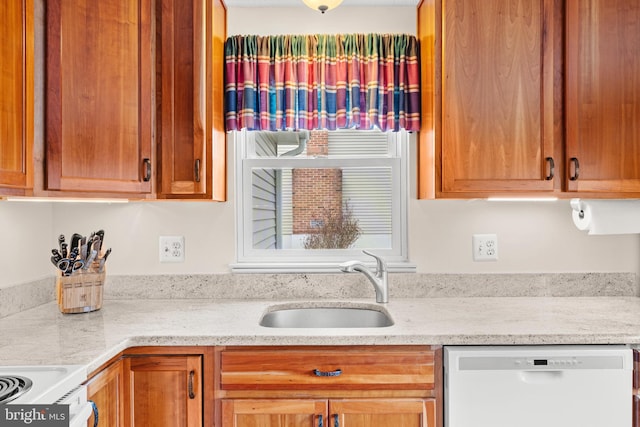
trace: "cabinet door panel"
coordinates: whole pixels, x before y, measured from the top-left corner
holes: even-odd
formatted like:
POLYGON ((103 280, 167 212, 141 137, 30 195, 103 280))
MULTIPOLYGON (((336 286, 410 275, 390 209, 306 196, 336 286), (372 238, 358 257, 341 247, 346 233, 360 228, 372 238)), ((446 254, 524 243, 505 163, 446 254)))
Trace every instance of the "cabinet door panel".
POLYGON ((34 47, 33 0, 14 0, 0 3, 0 14, 2 21, 0 28, 0 96, 0 193, 11 193, 11 189, 18 190, 31 189, 33 185, 32 157, 33 137, 33 51, 34 47))
POLYGON ((567 182, 569 191, 640 193, 640 78, 640 3, 636 0, 568 0, 567 5, 567 144, 568 174, 570 178, 567 182), (575 171, 576 161, 580 170, 575 171))
POLYGON ((473 0, 442 0, 441 107, 442 111, 441 142, 441 186, 444 193, 519 191, 552 191, 554 187, 549 159, 554 157, 554 140, 559 129, 557 100, 559 87, 555 72, 554 29, 556 7, 553 0, 491 0, 480 2, 473 0))
MULTIPOLYGON (((88 399, 93 401, 98 408, 100 425, 115 427, 124 426, 124 417, 122 408, 123 390, 123 366, 121 361, 117 361, 101 372, 89 381, 87 385, 87 389, 88 399)), ((88 422, 88 427, 94 426, 93 416, 88 422)))
POLYGON ((160 190, 163 195, 182 194, 202 194, 206 192, 206 176, 207 162, 205 146, 205 129, 207 124, 206 109, 206 89, 205 85, 206 67, 205 47, 206 43, 205 0, 187 1, 162 0, 159 24, 161 28, 161 48, 159 52, 161 69, 160 111, 158 132, 160 136, 161 165, 160 190))
POLYGON ((152 100, 151 25, 152 12, 150 0, 107 0, 96 3, 82 0, 52 0, 47 3, 47 108, 46 113, 47 151, 47 189, 54 190, 121 192, 143 193, 152 191, 144 159, 151 161, 152 100))
POLYGON ((202 386, 202 356, 144 356, 125 358, 125 386, 128 392, 127 415, 132 426, 195 427, 202 427, 202 407, 203 403, 202 386))
POLYGON ((427 400, 331 400, 329 410, 332 423, 335 416, 339 416, 339 426, 344 427, 368 427, 372 426, 381 427, 435 427, 435 399, 427 400))
POLYGON ((319 426, 321 421, 326 425, 327 404, 327 400, 288 400, 284 399, 264 400, 248 400, 239 399, 235 400, 222 400, 222 427, 314 427, 319 426))

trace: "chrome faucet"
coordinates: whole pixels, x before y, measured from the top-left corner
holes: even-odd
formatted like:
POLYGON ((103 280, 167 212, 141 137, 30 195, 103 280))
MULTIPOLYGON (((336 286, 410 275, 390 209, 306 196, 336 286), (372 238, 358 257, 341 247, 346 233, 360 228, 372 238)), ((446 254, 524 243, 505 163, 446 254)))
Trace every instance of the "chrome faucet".
POLYGON ((387 303, 389 291, 388 288, 388 281, 387 266, 382 258, 363 249, 363 253, 364 253, 375 258, 377 263, 377 268, 375 273, 360 261, 350 261, 340 264, 340 270, 347 273, 360 272, 364 274, 374 286, 376 294, 376 303, 387 303))

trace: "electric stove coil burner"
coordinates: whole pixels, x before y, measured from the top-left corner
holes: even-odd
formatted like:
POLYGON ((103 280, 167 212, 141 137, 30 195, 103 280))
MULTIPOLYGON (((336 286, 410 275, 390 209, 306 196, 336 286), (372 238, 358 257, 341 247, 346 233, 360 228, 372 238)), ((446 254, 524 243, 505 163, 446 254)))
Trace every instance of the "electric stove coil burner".
POLYGON ((17 398, 28 391, 32 386, 32 381, 28 378, 17 376, 10 376, 0 375, 0 404, 7 403, 17 398))

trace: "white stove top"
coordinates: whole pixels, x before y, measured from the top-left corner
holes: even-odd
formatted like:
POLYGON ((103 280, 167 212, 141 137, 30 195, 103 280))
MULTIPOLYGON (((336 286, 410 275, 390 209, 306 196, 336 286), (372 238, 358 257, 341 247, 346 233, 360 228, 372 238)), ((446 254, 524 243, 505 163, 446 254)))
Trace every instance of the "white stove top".
POLYGON ((15 399, 7 403, 9 404, 46 404, 53 403, 67 393, 75 388, 83 382, 87 377, 86 367, 81 365, 43 366, 0 366, 0 376, 18 376, 26 378, 32 381, 32 385, 29 390, 15 399))

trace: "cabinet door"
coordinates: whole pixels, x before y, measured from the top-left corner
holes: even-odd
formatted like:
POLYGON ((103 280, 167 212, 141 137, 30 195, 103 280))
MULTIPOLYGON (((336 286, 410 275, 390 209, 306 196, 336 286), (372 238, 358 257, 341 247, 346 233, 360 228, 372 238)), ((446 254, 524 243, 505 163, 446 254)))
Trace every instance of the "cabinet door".
POLYGON ((567 124, 567 158, 568 190, 627 194, 636 193, 634 197, 640 196, 640 79, 640 3, 636 0, 567 0, 567 62, 566 66, 567 80, 566 92, 567 124))
POLYGON ((157 100, 159 105, 158 114, 159 183, 158 196, 170 198, 212 198, 224 201, 225 194, 219 194, 220 180, 224 180, 224 159, 220 165, 220 144, 224 144, 224 129, 219 126, 223 119, 223 84, 222 64, 213 63, 223 57, 223 46, 226 33, 226 11, 219 0, 197 0, 189 1, 163 0, 158 2, 158 20, 159 44, 157 55, 160 68, 157 100), (214 179, 217 191, 211 186, 214 179))
MULTIPOLYGON (((111 365, 95 376, 87 383, 87 387, 88 399, 93 401, 96 405, 98 409, 99 419, 100 425, 115 427, 124 426, 124 416, 122 408, 123 382, 123 370, 122 361, 120 360, 111 365)), ((88 420, 88 427, 94 426, 94 422, 93 417, 88 420)))
POLYGON ((440 148, 439 152, 441 196, 457 197, 465 193, 490 194, 517 192, 546 192, 554 190, 556 180, 554 166, 560 162, 555 154, 561 133, 560 119, 561 107, 561 57, 556 47, 561 33, 556 27, 560 1, 547 0, 441 0, 441 21, 440 90, 441 126, 434 131, 439 134, 440 148))
POLYGON ((327 400, 310 400, 296 399, 292 400, 282 399, 262 399, 258 400, 228 399, 222 401, 222 427, 312 427, 329 426, 326 420, 327 412, 327 400))
POLYGON ((151 191, 152 90, 154 78, 152 65, 152 19, 151 0, 102 0, 98 2, 88 2, 84 0, 49 0, 47 4, 47 60, 46 97, 47 190, 104 192, 147 193, 151 191))
POLYGON ((0 2, 0 14, 2 21, 0 28, 0 96, 0 194, 25 194, 24 190, 33 188, 32 150, 33 146, 33 87, 34 83, 33 66, 34 45, 33 0, 14 0, 0 2))
POLYGON ((366 400, 351 400, 331 400, 329 409, 331 426, 350 427, 369 427, 373 426, 380 427, 435 427, 435 399, 420 400, 392 399, 378 400, 374 399, 366 400))
POLYGON ((128 397, 125 406, 125 414, 131 426, 146 427, 202 427, 203 396, 202 391, 202 356, 134 356, 125 358, 125 388, 128 397))
POLYGON ((160 29, 160 48, 157 53, 160 60, 160 83, 158 126, 160 158, 160 191, 161 195, 202 194, 206 192, 206 171, 209 166, 205 141, 207 121, 206 112, 206 43, 205 0, 187 1, 163 0, 158 3, 160 18, 158 22, 160 29))

